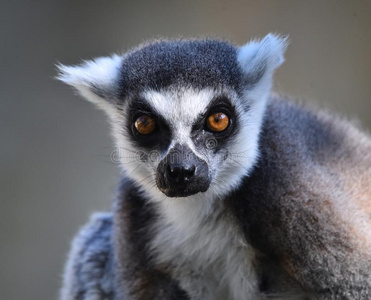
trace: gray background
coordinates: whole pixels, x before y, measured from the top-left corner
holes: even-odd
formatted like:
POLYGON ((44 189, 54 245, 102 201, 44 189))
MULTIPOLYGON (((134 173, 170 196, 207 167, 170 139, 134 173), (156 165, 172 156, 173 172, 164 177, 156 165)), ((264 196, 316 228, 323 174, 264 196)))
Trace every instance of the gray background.
POLYGON ((175 1, 24 1, 2 1, 0 11, 1 62, 0 83, 0 232, 0 299, 56 299, 59 289, 62 269, 72 236, 94 210, 109 210, 119 176, 119 170, 109 159, 112 150, 108 125, 103 114, 88 103, 73 95, 71 89, 54 80, 55 71, 54 64, 59 61, 70 65, 81 60, 126 50, 149 38, 164 36, 168 37, 217 36, 228 39, 237 44, 242 44, 254 37, 261 37, 270 32, 289 34, 292 42, 286 54, 287 61, 277 73, 275 86, 277 90, 341 113, 351 118, 358 118, 366 129, 371 129, 371 1, 341 1, 337 0, 299 1, 228 1, 224 0, 212 1, 191 0, 175 1))

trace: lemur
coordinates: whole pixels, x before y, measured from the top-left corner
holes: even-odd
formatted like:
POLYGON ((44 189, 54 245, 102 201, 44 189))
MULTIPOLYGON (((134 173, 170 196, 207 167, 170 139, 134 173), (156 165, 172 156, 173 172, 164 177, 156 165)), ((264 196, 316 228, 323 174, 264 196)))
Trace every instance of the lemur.
POLYGON ((65 271, 61 299, 121 299, 128 300, 167 299, 212 300, 224 299, 239 300, 272 299, 371 299, 371 137, 345 119, 291 102, 271 92, 273 72, 283 63, 287 39, 270 33, 264 39, 251 41, 240 47, 218 39, 198 39, 158 40, 146 43, 122 55, 100 58, 75 66, 59 66, 59 79, 75 88, 80 94, 106 112, 110 121, 123 175, 113 213, 95 215, 74 240, 65 271))

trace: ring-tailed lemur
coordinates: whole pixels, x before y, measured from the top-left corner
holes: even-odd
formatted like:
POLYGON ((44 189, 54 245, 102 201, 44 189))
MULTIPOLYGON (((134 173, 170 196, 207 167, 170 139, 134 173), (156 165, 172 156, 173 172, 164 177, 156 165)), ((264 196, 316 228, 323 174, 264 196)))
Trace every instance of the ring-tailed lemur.
POLYGON ((164 299, 237 300, 273 298, 290 299, 371 299, 371 225, 371 138, 343 119, 301 107, 271 94, 273 72, 283 61, 286 39, 270 34, 260 41, 253 41, 241 47, 217 40, 160 40, 145 44, 123 55, 96 59, 77 66, 60 66, 60 79, 77 89, 79 93, 105 111, 110 119, 124 175, 113 215, 96 216, 75 240, 66 269, 61 299, 164 299))

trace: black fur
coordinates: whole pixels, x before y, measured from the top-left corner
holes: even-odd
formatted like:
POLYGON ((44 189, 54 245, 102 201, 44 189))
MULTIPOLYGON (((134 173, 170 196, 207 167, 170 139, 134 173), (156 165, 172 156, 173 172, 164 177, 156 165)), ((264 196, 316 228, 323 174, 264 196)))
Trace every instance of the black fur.
POLYGON ((171 141, 171 131, 169 125, 163 117, 155 112, 146 102, 144 99, 136 98, 129 102, 128 115, 130 116, 127 121, 126 130, 128 134, 132 136, 132 141, 137 147, 139 149, 143 148, 148 150, 152 150, 165 151, 168 147, 171 141), (154 131, 150 134, 146 135, 142 135, 138 133, 134 126, 135 122, 138 117, 143 115, 152 116, 155 120, 155 127, 154 131))

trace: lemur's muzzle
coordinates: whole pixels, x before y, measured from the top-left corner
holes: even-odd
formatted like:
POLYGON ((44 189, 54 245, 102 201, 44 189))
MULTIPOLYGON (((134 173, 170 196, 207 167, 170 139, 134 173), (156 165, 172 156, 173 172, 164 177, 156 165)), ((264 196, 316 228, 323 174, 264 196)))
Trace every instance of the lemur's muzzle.
POLYGON ((168 154, 159 164, 158 169, 157 167, 156 181, 158 187, 167 197, 186 197, 200 192, 204 192, 208 189, 210 182, 208 167, 207 163, 194 154, 192 150, 188 146, 184 145, 184 146, 177 144, 170 150, 168 154))

